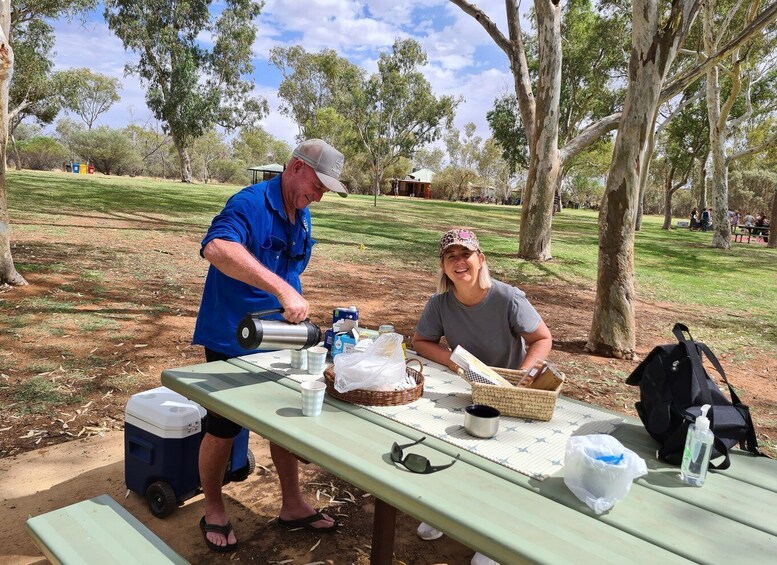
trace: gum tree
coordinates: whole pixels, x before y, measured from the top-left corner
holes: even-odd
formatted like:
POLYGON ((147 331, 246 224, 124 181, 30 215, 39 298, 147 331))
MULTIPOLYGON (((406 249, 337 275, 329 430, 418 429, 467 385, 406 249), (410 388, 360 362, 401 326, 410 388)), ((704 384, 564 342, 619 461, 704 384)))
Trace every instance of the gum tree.
POLYGON ((394 42, 390 53, 381 53, 378 63, 378 71, 366 79, 350 100, 354 124, 358 139, 367 155, 372 169, 372 187, 376 206, 378 192, 386 169, 397 162, 402 157, 410 157, 416 148, 436 140, 445 128, 450 126, 458 102, 451 96, 435 97, 429 84, 420 69, 426 62, 426 54, 418 43, 411 39, 399 39, 394 42))
MULTIPOLYGON (((560 182, 564 163, 570 161, 602 136, 617 126, 619 116, 615 114, 597 115, 593 107, 566 105, 564 129, 575 133, 559 148, 559 139, 562 134, 561 114, 562 80, 562 4, 560 0, 533 0, 536 19, 536 59, 530 67, 528 42, 521 27, 518 0, 505 0, 507 35, 503 33, 486 13, 473 3, 463 0, 450 0, 478 22, 507 56, 513 76, 514 88, 522 127, 511 128, 515 135, 512 145, 519 144, 525 137, 528 148, 528 174, 523 196, 519 237, 519 257, 531 260, 551 260, 551 233, 553 197, 560 182), (576 130, 568 125, 584 122, 586 127, 576 130), (535 77, 531 68, 536 68, 535 77)), ((600 71, 597 84, 601 86, 608 84, 602 78, 608 72, 600 71)), ((566 98, 576 95, 571 88, 563 92, 566 98)), ((580 10, 581 17, 590 15, 590 11, 580 10)), ((594 95, 587 103, 603 99, 594 95)), ((574 8, 582 6, 583 2, 574 2, 574 8)), ((574 26, 568 24, 567 31, 571 33, 574 26)), ((512 144, 501 139, 503 147, 512 144)), ((505 131, 511 130, 502 122, 505 131)), ((618 40, 607 43, 610 47, 618 40)), ((578 70, 584 75, 582 65, 578 70)))
MULTIPOLYGON (((22 97, 16 108, 11 108, 9 113, 10 91, 14 71, 15 57, 13 46, 14 42, 14 31, 29 24, 31 25, 43 18, 55 19, 64 16, 70 17, 94 6, 96 0, 18 0, 14 3, 10 0, 0 0, 0 285, 23 285, 28 283, 15 267, 10 246, 10 217, 8 211, 6 179, 6 167, 7 145, 9 134, 9 115, 19 111, 19 106, 25 102, 26 98, 22 97)), ((46 32, 38 36, 46 39, 46 32)), ((46 50, 37 49, 39 53, 46 50)))
POLYGON ((110 28, 123 42, 125 49, 135 51, 139 57, 138 63, 127 66, 127 71, 138 75, 147 86, 146 103, 171 136, 180 159, 182 182, 192 182, 190 151, 195 140, 216 124, 230 130, 242 125, 255 124, 267 111, 266 101, 249 95, 254 85, 243 78, 252 72, 252 47, 256 34, 255 20, 264 3, 251 0, 227 0, 217 3, 221 10, 219 15, 211 14, 211 6, 217 4, 214 0, 203 0, 195 2, 181 2, 174 0, 106 0, 104 16, 110 28), (209 50, 198 38, 202 34, 211 36, 213 43, 209 50))
MULTIPOLYGON (((726 147, 731 145, 730 138, 745 125, 762 120, 767 115, 773 112, 775 77, 774 65, 775 53, 775 40, 753 33, 753 39, 731 53, 729 60, 710 67, 706 74, 706 98, 709 126, 709 137, 711 164, 711 197, 714 216, 712 246, 727 249, 731 247, 731 234, 728 216, 729 203, 728 190, 728 169, 732 161, 762 150, 777 141, 777 130, 761 144, 727 152, 726 147)), ((758 1, 717 2, 713 0, 706 0, 703 12, 703 42, 705 55, 717 51, 722 42, 751 25, 758 13, 762 3, 758 1)))
POLYGON ((64 89, 64 106, 80 117, 86 125, 88 130, 91 130, 99 115, 108 111, 112 105, 120 100, 118 93, 121 84, 118 79, 93 71, 87 68, 79 68, 67 73, 68 79, 64 89))
POLYGON ((675 0, 664 10, 665 5, 657 0, 632 0, 632 43, 626 97, 615 142, 612 161, 599 216, 599 252, 596 300, 593 320, 586 350, 617 357, 633 358, 635 343, 634 237, 639 198, 640 176, 647 164, 648 140, 655 124, 663 86, 671 65, 701 6, 701 0, 675 0))

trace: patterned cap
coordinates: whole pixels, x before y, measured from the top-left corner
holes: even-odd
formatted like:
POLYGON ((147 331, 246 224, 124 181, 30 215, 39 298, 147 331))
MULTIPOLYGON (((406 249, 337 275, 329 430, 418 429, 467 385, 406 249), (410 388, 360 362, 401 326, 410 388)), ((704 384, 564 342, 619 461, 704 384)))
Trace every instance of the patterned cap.
POLYGON ((439 246, 439 254, 441 258, 447 248, 456 245, 464 247, 470 250, 480 252, 480 247, 479 242, 475 234, 470 230, 459 228, 448 230, 441 238, 439 246))

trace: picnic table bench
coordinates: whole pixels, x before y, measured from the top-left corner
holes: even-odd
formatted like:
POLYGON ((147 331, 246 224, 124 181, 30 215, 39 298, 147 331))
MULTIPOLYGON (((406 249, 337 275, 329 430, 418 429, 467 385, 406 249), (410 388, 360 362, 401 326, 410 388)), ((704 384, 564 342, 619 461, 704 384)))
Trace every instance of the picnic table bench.
POLYGON ((734 240, 741 242, 744 240, 744 236, 747 235, 747 243, 750 243, 751 237, 759 237, 764 241, 768 240, 770 230, 770 226, 755 226, 737 225, 734 230, 734 240))
POLYGON ((26 521, 26 528, 34 542, 52 564, 77 565, 183 565, 189 563, 169 547, 150 530, 108 495, 104 494, 94 498, 80 502, 30 518, 26 521))
MULTIPOLYGON (((656 446, 637 419, 631 418, 613 435, 648 461, 649 474, 635 482, 628 496, 608 512, 598 517, 571 493, 563 481, 563 471, 540 481, 431 436, 412 450, 441 465, 460 454, 460 460, 450 468, 430 475, 414 474, 392 463, 389 454, 392 442, 409 443, 425 435, 415 429, 372 412, 327 396, 322 414, 314 419, 301 416, 298 382, 238 359, 164 370, 161 383, 376 496, 371 564, 391 564, 397 510, 430 524, 458 541, 504 564, 533 563, 726 563, 744 558, 748 563, 769 563, 777 553, 777 523, 772 516, 777 503, 777 464, 734 450, 731 470, 711 474, 702 489, 683 486, 677 477, 679 468, 655 460, 656 446)), ((426 380, 446 377, 431 370, 426 380)))

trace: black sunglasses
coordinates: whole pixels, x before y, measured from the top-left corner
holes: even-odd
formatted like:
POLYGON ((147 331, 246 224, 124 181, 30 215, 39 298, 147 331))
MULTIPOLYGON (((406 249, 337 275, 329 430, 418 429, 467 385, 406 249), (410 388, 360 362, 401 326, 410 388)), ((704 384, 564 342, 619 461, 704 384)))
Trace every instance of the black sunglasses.
POLYGON ((390 455, 393 462, 398 463, 402 465, 412 472, 416 473, 427 474, 451 467, 459 458, 460 454, 457 455, 452 462, 446 465, 432 466, 427 458, 418 454, 410 453, 403 457, 403 449, 409 447, 416 445, 424 441, 427 437, 423 437, 419 440, 410 444, 400 445, 395 442, 392 446, 390 455))
POLYGON ((301 254, 294 255, 290 254, 293 248, 292 239, 293 226, 290 226, 287 241, 287 246, 284 252, 285 256, 291 261, 300 261, 304 259, 307 254, 308 248, 308 229, 305 220, 301 220, 303 231, 304 248, 301 254))

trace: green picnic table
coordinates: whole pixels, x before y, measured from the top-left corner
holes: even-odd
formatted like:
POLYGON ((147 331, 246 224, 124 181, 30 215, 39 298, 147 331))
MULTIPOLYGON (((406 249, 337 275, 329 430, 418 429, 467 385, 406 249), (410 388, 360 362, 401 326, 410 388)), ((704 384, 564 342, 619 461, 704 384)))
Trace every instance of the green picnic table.
POLYGON ((376 497, 371 564, 391 564, 397 510, 433 525, 451 537, 505 565, 523 563, 676 563, 681 562, 724 563, 729 562, 772 563, 777 555, 777 463, 734 450, 730 470, 709 475, 703 489, 685 486, 678 480, 678 468, 655 460, 656 445, 633 417, 612 435, 647 461, 649 473, 635 482, 629 494, 609 511, 597 516, 565 487, 562 471, 541 482, 431 436, 412 450, 428 457, 435 464, 444 464, 460 453, 460 461, 448 469, 429 475, 414 474, 391 462, 389 453, 392 443, 411 443, 425 434, 362 408, 327 397, 320 417, 301 416, 299 382, 237 359, 164 370, 161 384, 236 422, 376 497))

